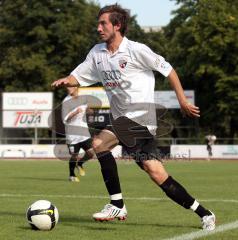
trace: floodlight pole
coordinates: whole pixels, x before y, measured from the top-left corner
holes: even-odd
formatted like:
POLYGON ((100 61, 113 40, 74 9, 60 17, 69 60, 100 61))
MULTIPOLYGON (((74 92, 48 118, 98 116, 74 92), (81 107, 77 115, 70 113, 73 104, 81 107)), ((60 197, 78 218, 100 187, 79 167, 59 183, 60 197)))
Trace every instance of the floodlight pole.
POLYGON ((38 131, 37 127, 35 127, 34 136, 34 144, 37 144, 38 142, 38 131))
POLYGON ((0 144, 2 144, 3 132, 3 126, 2 128, 3 121, 3 117, 2 116, 3 112, 2 108, 3 110, 2 104, 3 100, 2 102, 2 93, 1 91, 0 102, 0 119, 2 119, 2 121, 0 123, 0 144))
MULTIPOLYGON (((52 100, 52 107, 51 112, 52 110, 51 114, 52 118, 51 116, 51 123, 50 121, 51 127, 50 125, 51 131, 51 142, 52 144, 56 144, 56 128, 55 117, 56 119, 55 114, 54 101, 52 100)), ((52 98, 53 100, 54 98, 54 93, 52 93, 52 98)))

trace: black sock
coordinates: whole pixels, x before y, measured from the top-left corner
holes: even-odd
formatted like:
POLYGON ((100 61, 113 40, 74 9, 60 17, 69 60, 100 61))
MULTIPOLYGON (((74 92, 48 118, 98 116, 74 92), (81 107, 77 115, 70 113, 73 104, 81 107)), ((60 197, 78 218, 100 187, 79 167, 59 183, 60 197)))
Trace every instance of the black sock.
POLYGON ((69 170, 70 176, 75 176, 75 175, 74 171, 76 166, 76 162, 75 158, 71 157, 69 161, 69 170))
POLYGON ((160 185, 160 186, 167 196, 180 205, 187 209, 189 209, 192 205, 193 204, 195 199, 189 195, 183 186, 182 186, 170 176, 165 180, 165 182, 164 183, 160 185))
POLYGON ((201 218, 208 215, 211 215, 211 212, 203 207, 202 205, 199 205, 195 211, 193 212, 197 213, 197 216, 198 214, 201 218))
POLYGON ((110 203, 115 206, 119 208, 123 208, 124 203, 123 200, 124 199, 120 199, 118 200, 111 200, 110 203))
POLYGON ((81 167, 82 167, 84 163, 88 160, 92 158, 91 156, 86 153, 85 153, 83 157, 78 161, 78 166, 81 167))
MULTIPOLYGON (((112 195, 121 193, 121 190, 119 178, 117 169, 117 165, 115 160, 111 152, 107 151, 103 152, 101 152, 96 154, 101 166, 101 170, 105 184, 109 194, 112 195)), ((123 204, 123 199, 118 199, 116 200, 111 200, 111 204, 112 204, 120 208, 122 208, 124 203, 123 204)))
POLYGON ((190 205, 191 210, 193 210, 197 215, 201 217, 201 218, 205 216, 213 214, 208 210, 206 209, 195 200, 191 206, 190 205))

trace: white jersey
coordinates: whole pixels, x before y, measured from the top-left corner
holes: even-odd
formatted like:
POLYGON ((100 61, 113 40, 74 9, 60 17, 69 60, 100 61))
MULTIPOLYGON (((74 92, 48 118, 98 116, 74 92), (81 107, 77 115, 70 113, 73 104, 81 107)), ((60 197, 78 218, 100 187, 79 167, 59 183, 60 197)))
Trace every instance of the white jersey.
POLYGON ((143 44, 137 42, 131 41, 124 37, 116 53, 110 54, 106 47, 106 43, 96 44, 91 50, 87 56, 86 60, 82 63, 71 73, 77 80, 81 86, 88 86, 101 81, 107 93, 113 117, 115 119, 121 116, 126 116, 136 122, 144 126, 147 126, 151 133, 155 136, 156 126, 156 120, 154 98, 154 92, 155 80, 153 71, 158 71, 166 77, 168 76, 172 69, 171 65, 161 56, 153 52, 150 48, 143 44))
POLYGON ((88 126, 86 120, 86 112, 87 106, 86 104, 78 106, 79 101, 76 100, 79 98, 68 95, 64 99, 62 105, 62 119, 65 126, 65 132, 67 144, 76 144, 80 142, 82 142, 90 138, 90 134, 88 130, 88 126), (78 113, 73 117, 70 119, 69 117, 71 113, 76 111, 79 107, 83 111, 79 113, 78 113))
POLYGON ((207 144, 211 146, 212 145, 214 144, 216 140, 216 136, 214 135, 208 135, 206 136, 205 137, 206 141, 207 139, 207 144))

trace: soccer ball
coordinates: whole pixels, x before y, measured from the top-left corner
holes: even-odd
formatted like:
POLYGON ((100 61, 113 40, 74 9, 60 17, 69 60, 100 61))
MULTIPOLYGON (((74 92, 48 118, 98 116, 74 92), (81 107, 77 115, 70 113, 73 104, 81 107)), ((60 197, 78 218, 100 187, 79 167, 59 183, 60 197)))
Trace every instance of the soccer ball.
POLYGON ((26 215, 28 222, 34 230, 50 230, 54 228, 58 221, 59 217, 58 209, 49 201, 45 200, 39 200, 35 202, 27 209, 26 215))

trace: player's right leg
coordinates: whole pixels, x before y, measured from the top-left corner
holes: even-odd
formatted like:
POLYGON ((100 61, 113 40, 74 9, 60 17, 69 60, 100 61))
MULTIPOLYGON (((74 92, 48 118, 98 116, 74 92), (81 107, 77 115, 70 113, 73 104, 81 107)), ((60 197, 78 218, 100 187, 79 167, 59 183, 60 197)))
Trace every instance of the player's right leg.
POLYGON ((68 144, 69 154, 70 152, 71 157, 69 161, 69 181, 74 182, 79 182, 79 178, 75 175, 75 171, 77 160, 77 146, 74 144, 68 144))
POLYGON ((116 162, 111 152, 110 151, 114 146, 118 144, 118 140, 114 134, 108 130, 104 130, 94 137, 92 145, 95 152, 99 161, 101 166, 101 170, 105 184, 111 199, 110 204, 106 204, 104 208, 99 212, 93 213, 93 218, 98 221, 105 221, 114 220, 116 217, 120 220, 125 220, 127 216, 126 208, 123 201, 120 184, 116 162))
POLYGON ((72 155, 69 161, 69 181, 74 182, 79 182, 79 178, 75 175, 75 170, 77 159, 77 157, 73 155, 72 155))
POLYGON ((97 221, 110 221, 116 219, 120 220, 121 221, 126 220, 127 216, 127 210, 125 205, 121 208, 119 208, 112 204, 106 204, 103 209, 99 212, 93 214, 93 218, 97 221))

